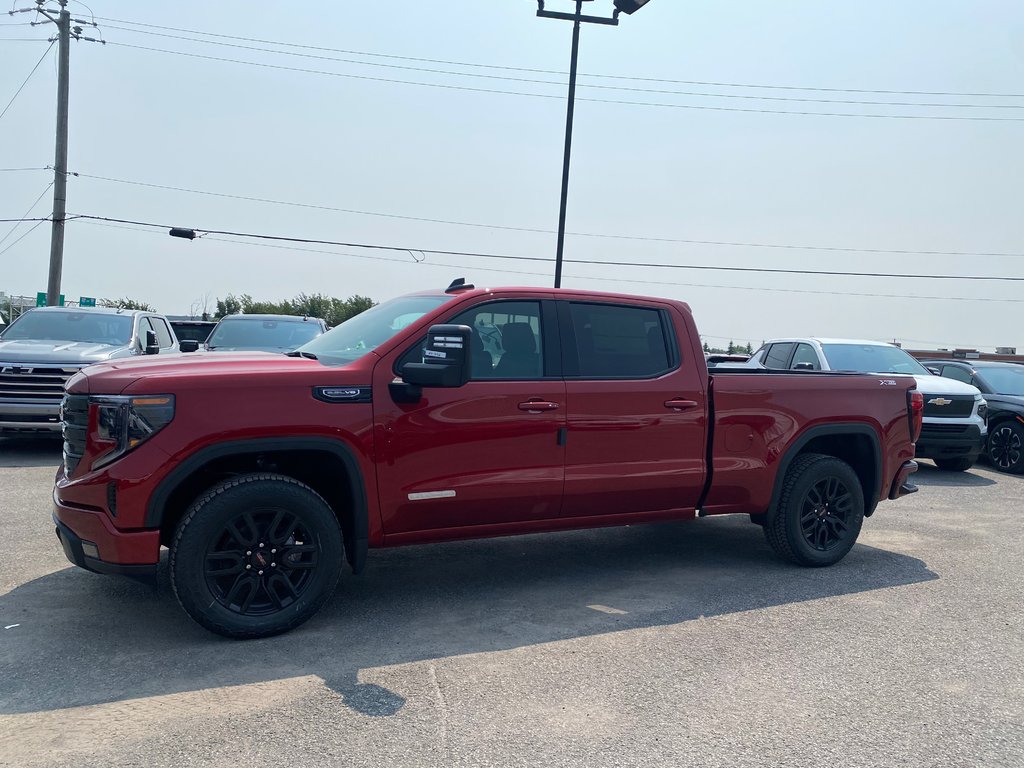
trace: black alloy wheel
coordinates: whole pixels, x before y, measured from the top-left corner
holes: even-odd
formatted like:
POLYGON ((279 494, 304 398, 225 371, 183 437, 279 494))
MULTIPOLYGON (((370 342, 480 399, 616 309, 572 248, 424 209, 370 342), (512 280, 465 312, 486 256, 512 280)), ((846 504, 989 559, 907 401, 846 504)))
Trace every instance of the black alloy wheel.
POLYGON ((205 564, 206 586, 222 606, 244 616, 265 616, 293 605, 310 585, 319 562, 318 551, 311 534, 295 514, 283 509, 258 508, 238 514, 229 520, 207 550, 205 564))
POLYGON ((831 565, 842 559, 855 544, 863 524, 865 505, 862 484, 854 469, 841 459, 823 454, 805 454, 793 459, 784 477, 778 503, 763 526, 766 539, 776 554, 799 565, 818 567, 831 565))
POLYGON ((849 529, 848 519, 852 517, 854 504, 852 492, 839 477, 830 475, 818 481, 809 488, 803 497, 800 521, 803 536, 810 546, 820 552, 826 552, 841 544, 849 529))
POLYGON ((1011 420, 998 425, 990 432, 988 440, 988 456, 993 465, 998 469, 1005 472, 1019 473, 1024 472, 1024 428, 1011 420))
POLYGON ((329 598, 337 584, 344 558, 341 528, 333 510, 315 490, 289 476, 262 473, 237 476, 213 487, 193 503, 178 526, 171 547, 170 567, 171 583, 180 604, 195 621, 212 632, 234 638, 263 638, 295 628, 315 614, 329 598))

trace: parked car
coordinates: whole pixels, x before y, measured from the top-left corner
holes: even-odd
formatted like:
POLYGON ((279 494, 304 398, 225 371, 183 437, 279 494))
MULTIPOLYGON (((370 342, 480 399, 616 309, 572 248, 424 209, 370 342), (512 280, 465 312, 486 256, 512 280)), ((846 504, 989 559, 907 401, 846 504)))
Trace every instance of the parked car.
POLYGON ((208 351, 249 351, 290 352, 327 331, 326 323, 322 319, 298 316, 263 314, 226 315, 218 322, 205 341, 204 348, 208 351))
POLYGON ((363 571, 370 548, 555 530, 666 521, 729 513, 750 515, 779 556, 804 566, 826 566, 843 559, 879 502, 913 492, 914 448, 924 406, 912 376, 877 377, 854 374, 773 374, 752 370, 708 373, 689 306, 679 301, 557 289, 475 289, 458 281, 447 289, 406 296, 373 307, 287 355, 208 354, 189 360, 116 361, 82 370, 69 384, 63 408, 66 437, 63 469, 56 478, 54 519, 67 558, 87 570, 152 578, 164 544, 170 549, 170 578, 179 602, 193 619, 211 631, 236 638, 260 637, 293 629, 316 613, 334 590, 345 557, 356 573, 363 571), (501 344, 489 352, 478 331, 500 328, 501 344), (111 423, 128 425, 122 433, 107 429, 111 423))
POLYGON ((986 445, 986 454, 993 465, 999 470, 1019 474, 1024 473, 1024 366, 1019 364, 993 361, 980 361, 929 360, 921 362, 930 369, 937 370, 942 376, 976 386, 982 393, 987 403, 988 439, 986 445))
POLYGON ((973 466, 984 447, 987 436, 986 415, 987 405, 978 388, 966 383, 934 375, 908 353, 895 345, 877 341, 813 338, 770 339, 752 355, 748 365, 759 368, 800 370, 855 371, 882 374, 908 374, 914 376, 925 401, 923 430, 917 444, 917 457, 932 459, 941 470, 964 471, 973 466))
POLYGON ((171 319, 170 324, 179 342, 196 342, 197 346, 201 345, 205 342, 216 325, 216 321, 194 320, 175 320, 171 319))
POLYGON ((0 434, 60 434, 59 409, 66 381, 84 366, 100 361, 146 354, 164 354, 179 351, 178 343, 164 316, 149 312, 101 308, 40 307, 26 311, 0 333, 0 434))

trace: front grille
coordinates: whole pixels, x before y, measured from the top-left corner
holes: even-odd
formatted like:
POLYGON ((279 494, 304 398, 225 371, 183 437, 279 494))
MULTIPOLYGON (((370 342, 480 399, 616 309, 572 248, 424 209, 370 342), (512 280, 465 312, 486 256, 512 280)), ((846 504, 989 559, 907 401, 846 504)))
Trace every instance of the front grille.
POLYGON ((931 395, 925 394, 924 416, 939 418, 961 418, 968 417, 973 413, 975 401, 973 395, 931 395))
POLYGON ((70 475, 76 468, 84 453, 86 441, 89 401, 88 395, 73 395, 69 394, 64 396, 61 406, 62 433, 64 439, 63 456, 66 475, 70 475))
POLYGON ((924 424, 922 427, 922 435, 953 435, 964 434, 970 429, 970 425, 952 424, 924 424))
POLYGON ((79 367, 60 367, 0 362, 0 399, 20 400, 27 399, 50 401, 56 403, 63 397, 65 384, 73 375, 79 371, 79 367))

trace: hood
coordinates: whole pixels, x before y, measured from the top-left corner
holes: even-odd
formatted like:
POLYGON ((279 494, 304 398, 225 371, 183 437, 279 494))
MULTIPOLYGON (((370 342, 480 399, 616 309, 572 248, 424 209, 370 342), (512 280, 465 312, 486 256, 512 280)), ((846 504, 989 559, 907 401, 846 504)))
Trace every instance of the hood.
MULTIPOLYGON (((278 353, 249 353, 202 354, 188 353, 141 356, 99 363, 81 371, 68 383, 68 391, 96 394, 176 393, 185 389, 205 389, 225 386, 238 387, 242 376, 258 376, 260 384, 272 383, 279 378, 285 379, 297 376, 306 379, 322 379, 332 384, 325 372, 340 370, 306 358, 292 358, 278 353)), ((352 383, 364 384, 369 381, 369 375, 360 375, 364 380, 352 383)))
POLYGON ((128 355, 131 349, 130 345, 113 345, 88 342, 80 342, 45 340, 26 340, 4 341, 0 340, 0 362, 43 363, 55 365, 68 364, 88 364, 110 359, 115 356, 128 355))
POLYGON ((985 394, 984 397, 991 409, 992 405, 1002 405, 1004 410, 1011 410, 1017 412, 1024 412, 1024 396, 1014 395, 990 394, 985 394))
POLYGON ((927 374, 914 374, 918 390, 927 395, 980 395, 980 390, 972 385, 949 378, 927 374))

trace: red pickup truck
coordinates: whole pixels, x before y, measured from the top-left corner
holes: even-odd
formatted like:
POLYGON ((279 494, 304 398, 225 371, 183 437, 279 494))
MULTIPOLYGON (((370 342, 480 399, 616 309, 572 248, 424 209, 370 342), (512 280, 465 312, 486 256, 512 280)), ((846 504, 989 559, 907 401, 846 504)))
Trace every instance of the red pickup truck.
POLYGON ((253 353, 116 361, 88 367, 69 381, 62 409, 65 460, 56 478, 54 519, 65 553, 74 564, 95 572, 151 578, 166 545, 173 589, 188 615, 210 631, 233 637, 260 637, 289 630, 311 617, 331 595, 346 559, 356 574, 363 569, 369 548, 555 530, 676 520, 726 513, 749 514, 779 556, 805 566, 831 565, 847 554, 878 502, 917 490, 909 482, 923 407, 913 377, 734 369, 709 375, 690 308, 678 301, 592 292, 531 288, 478 289, 456 280, 448 289, 405 296, 376 306, 289 354, 253 353))

